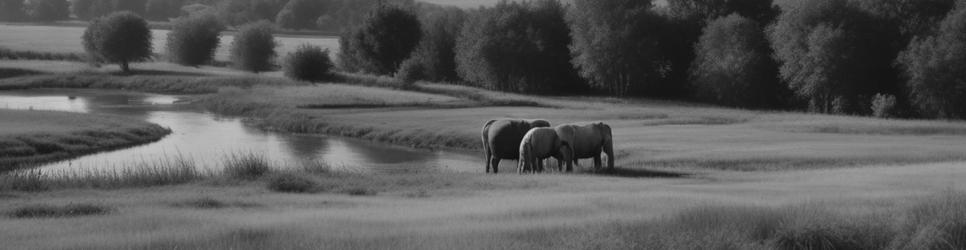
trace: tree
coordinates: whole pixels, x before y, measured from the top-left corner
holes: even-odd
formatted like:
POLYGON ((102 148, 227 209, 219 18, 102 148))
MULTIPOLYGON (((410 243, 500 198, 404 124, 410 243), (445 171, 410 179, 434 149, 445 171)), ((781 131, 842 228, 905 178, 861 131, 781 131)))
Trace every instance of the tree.
POLYGON ((331 70, 334 66, 329 56, 329 49, 324 50, 318 46, 306 45, 300 45, 295 52, 289 53, 284 61, 283 69, 285 76, 296 80, 316 82, 327 80, 332 78, 331 70))
POLYGON ((423 14, 423 36, 412 56, 402 65, 410 65, 406 75, 413 80, 446 81, 459 81, 459 76, 457 72, 456 55, 456 41, 465 20, 465 12, 461 9, 453 7, 438 10, 433 12, 423 14))
POLYGON ((890 75, 891 63, 896 54, 890 54, 890 45, 876 23, 874 18, 857 8, 846 0, 805 0, 785 11, 770 29, 769 36, 777 59, 781 62, 780 73, 781 77, 798 96, 810 102, 812 110, 827 113, 868 113, 871 97, 878 93, 892 94, 896 92, 894 84, 895 75, 890 75))
POLYGON ((231 50, 232 61, 235 68, 250 71, 255 73, 272 69, 273 65, 272 61, 276 55, 275 49, 277 45, 273 35, 274 29, 271 23, 267 21, 260 21, 242 26, 234 37, 233 46, 231 50))
POLYGON ((668 5, 665 13, 669 20, 667 24, 667 33, 661 35, 663 39, 661 51, 670 64, 666 80, 670 83, 660 91, 666 96, 680 96, 687 86, 688 78, 691 74, 689 70, 696 56, 694 47, 702 33, 702 29, 711 21, 732 14, 737 14, 755 21, 764 26, 771 24, 780 12, 779 8, 773 5, 772 0, 667 0, 668 5))
POLYGON ((211 61, 214 57, 214 53, 220 42, 220 34, 225 28, 213 14, 206 15, 180 18, 172 22, 172 29, 168 34, 166 43, 168 56, 171 61, 182 65, 191 66, 197 66, 211 61))
POLYGON ((24 11, 24 0, 0 0, 0 21, 17 21, 22 20, 22 18, 27 15, 24 11))
POLYGON ((714 102, 731 106, 748 107, 778 107, 782 101, 784 92, 778 77, 777 65, 770 57, 770 51, 768 41, 759 23, 755 21, 735 14, 714 20, 709 23, 695 48, 695 52, 697 56, 691 71, 696 94, 700 98, 714 102))
POLYGON ((65 0, 29 0, 25 2, 26 14, 34 21, 48 22, 68 19, 70 14, 69 9, 69 3, 65 0))
POLYGON ((465 80, 496 90, 522 92, 573 92, 579 84, 579 77, 570 62, 569 47, 571 41, 565 13, 565 7, 556 0, 544 0, 525 3, 502 1, 492 8, 481 9, 469 16, 457 41, 456 48, 457 67, 459 75, 465 80))
POLYGON ((573 56, 573 65, 579 68, 580 73, 594 87, 619 96, 636 95, 655 95, 656 90, 661 89, 660 82, 665 64, 661 57, 659 34, 663 34, 664 20, 651 11, 652 5, 649 1, 627 0, 600 1, 596 0, 576 0, 570 19, 572 24, 573 42, 571 49, 573 56))
POLYGON ((148 0, 145 7, 145 16, 150 20, 165 21, 171 18, 176 17, 180 14, 183 1, 181 0, 148 0))
POLYGON ((419 20, 412 11, 401 6, 389 5, 383 5, 371 12, 363 25, 347 33, 340 38, 340 43, 342 50, 339 56, 341 65, 345 70, 387 75, 394 73, 402 62, 410 56, 420 40, 422 34, 419 20))
POLYGON ((290 0, 282 9, 278 14, 276 18, 276 23, 280 28, 297 30, 306 29, 311 29, 316 27, 316 21, 320 14, 321 10, 319 1, 305 0, 290 0))
POLYGON ((126 12, 118 12, 105 17, 93 20, 85 31, 83 37, 84 48, 96 59, 116 63, 120 65, 122 71, 126 73, 130 72, 129 63, 144 60, 150 58, 152 50, 151 37, 151 32, 145 20, 133 13, 125 11, 126 12))
POLYGON ((898 61, 908 79, 906 83, 910 98, 916 107, 925 115, 942 118, 966 118, 966 3, 962 3, 943 20, 936 35, 916 39, 910 45, 900 56, 898 61))

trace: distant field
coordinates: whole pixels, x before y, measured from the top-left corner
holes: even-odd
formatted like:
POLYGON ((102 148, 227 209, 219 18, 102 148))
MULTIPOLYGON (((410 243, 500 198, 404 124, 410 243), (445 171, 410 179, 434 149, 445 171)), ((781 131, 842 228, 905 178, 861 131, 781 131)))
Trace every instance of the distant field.
MULTIPOLYGON (((26 26, 18 25, 0 25, 0 47, 21 51, 36 51, 60 53, 84 53, 81 37, 84 31, 83 27, 26 26)), ((334 52, 339 50, 338 38, 332 37, 276 36, 276 39, 280 44, 276 51, 279 56, 283 56, 297 48, 300 44, 310 44, 327 48, 334 52)), ((221 36, 221 43, 216 53, 216 60, 225 61, 229 60, 229 51, 233 37, 230 33, 221 36)), ((153 30, 153 45, 155 53, 165 54, 166 39, 168 31, 164 30, 153 30)))

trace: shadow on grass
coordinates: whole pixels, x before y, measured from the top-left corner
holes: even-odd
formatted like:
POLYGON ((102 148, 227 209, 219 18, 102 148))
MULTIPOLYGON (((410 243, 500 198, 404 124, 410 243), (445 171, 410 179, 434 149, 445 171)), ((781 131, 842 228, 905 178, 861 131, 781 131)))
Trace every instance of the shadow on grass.
POLYGON ((690 174, 666 171, 642 169, 632 169, 615 167, 615 168, 588 169, 578 171, 578 173, 594 175, 615 177, 636 178, 683 178, 690 177, 690 174))
POLYGON ((112 208, 104 206, 92 204, 71 204, 64 206, 40 205, 31 205, 17 208, 7 213, 8 216, 14 218, 46 218, 71 217, 95 215, 106 214, 112 211, 112 208))
POLYGON ((212 74, 209 74, 197 72, 171 71, 161 70, 139 69, 131 69, 131 72, 126 73, 122 72, 113 72, 109 74, 116 76, 190 76, 194 77, 207 76, 212 76, 212 74))

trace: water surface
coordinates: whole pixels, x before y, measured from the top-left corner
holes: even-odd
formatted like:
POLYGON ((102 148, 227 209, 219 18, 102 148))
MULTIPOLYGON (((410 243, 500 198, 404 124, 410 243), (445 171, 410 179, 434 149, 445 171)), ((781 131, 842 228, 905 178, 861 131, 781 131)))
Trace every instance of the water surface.
POLYGON ((172 129, 172 134, 157 142, 121 150, 85 156, 75 159, 48 164, 37 168, 43 171, 118 170, 141 163, 181 157, 194 161, 203 170, 219 170, 226 155, 252 152, 264 155, 277 165, 292 166, 311 161, 324 161, 339 168, 369 172, 482 171, 479 156, 458 152, 420 150, 336 137, 268 132, 245 125, 242 119, 215 115, 185 101, 189 97, 99 90, 38 89, 34 90, 0 91, 0 108, 30 110, 50 110, 86 113, 118 115, 147 121, 172 129))

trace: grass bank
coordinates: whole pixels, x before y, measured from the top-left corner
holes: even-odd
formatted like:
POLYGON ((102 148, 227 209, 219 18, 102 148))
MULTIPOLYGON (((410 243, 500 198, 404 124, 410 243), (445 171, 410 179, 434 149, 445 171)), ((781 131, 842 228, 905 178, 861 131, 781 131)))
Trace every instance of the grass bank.
POLYGON ((21 111, 0 109, 0 145, 0 172, 27 166, 37 163, 65 159, 81 155, 127 147, 155 141, 172 132, 155 124, 112 116, 43 111, 21 111))
POLYGON ((132 75, 121 75, 97 72, 89 72, 54 74, 32 75, 0 79, 0 90, 26 89, 33 88, 77 88, 133 90, 156 93, 179 94, 201 94, 216 93, 220 88, 229 87, 247 88, 258 85, 265 86, 292 86, 306 84, 277 78, 253 76, 217 76, 197 74, 182 72, 152 71, 141 70, 132 75))

